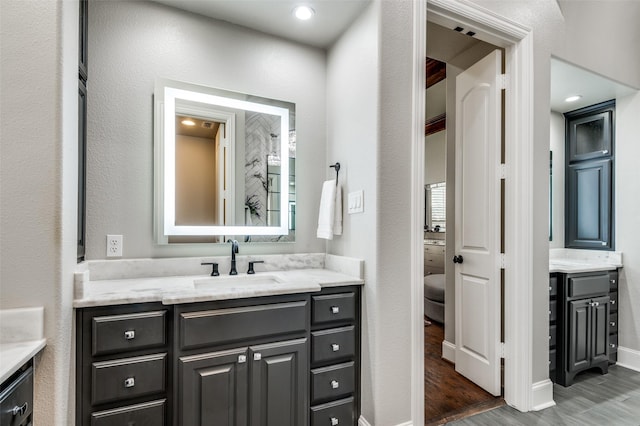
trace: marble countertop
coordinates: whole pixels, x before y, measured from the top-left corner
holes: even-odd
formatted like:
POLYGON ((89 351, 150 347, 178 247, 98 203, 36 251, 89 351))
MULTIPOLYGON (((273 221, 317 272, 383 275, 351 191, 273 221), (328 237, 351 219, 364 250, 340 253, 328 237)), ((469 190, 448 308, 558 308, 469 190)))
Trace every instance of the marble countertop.
POLYGON ((161 302, 168 305, 173 304, 232 299, 319 291, 324 287, 329 287, 364 284, 364 280, 358 277, 327 269, 297 269, 293 270, 258 272, 254 275, 241 274, 234 276, 222 275, 215 277, 204 275, 172 276, 101 280, 83 282, 81 295, 74 300, 73 306, 77 308, 85 307, 148 302, 161 302))
POLYGON ((25 363, 39 353, 46 345, 46 340, 43 336, 44 316, 44 310, 41 306, 34 308, 24 308, 0 310, 0 382, 3 382, 19 369, 25 363))
POLYGON ((431 245, 444 246, 445 244, 445 240, 431 239, 424 239, 424 241, 423 241, 425 245, 431 245))
POLYGON ((556 272, 567 273, 575 273, 614 270, 623 266, 621 252, 600 251, 590 250, 560 249, 550 249, 549 268, 550 273, 556 272))

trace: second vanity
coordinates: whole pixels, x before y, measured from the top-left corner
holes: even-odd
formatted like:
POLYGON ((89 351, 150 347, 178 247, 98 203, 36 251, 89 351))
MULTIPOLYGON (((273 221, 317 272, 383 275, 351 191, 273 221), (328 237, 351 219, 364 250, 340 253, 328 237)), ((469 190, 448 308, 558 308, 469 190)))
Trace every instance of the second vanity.
POLYGON ((309 268, 280 271, 259 271, 254 275, 208 277, 204 276, 142 277, 95 281, 93 285, 84 283, 82 297, 75 300, 77 325, 77 424, 97 426, 131 424, 176 425, 240 424, 257 425, 356 425, 359 415, 361 286, 362 282, 362 261, 328 256, 324 268, 309 268), (342 262, 342 267, 327 269, 342 262))

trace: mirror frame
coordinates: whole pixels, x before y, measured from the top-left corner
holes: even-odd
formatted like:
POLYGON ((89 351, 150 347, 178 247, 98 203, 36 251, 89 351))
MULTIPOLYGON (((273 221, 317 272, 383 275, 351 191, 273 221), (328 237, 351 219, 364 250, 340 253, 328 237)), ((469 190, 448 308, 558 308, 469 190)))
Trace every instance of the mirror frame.
MULTIPOLYGON (((289 135, 289 109, 264 103, 254 102, 240 99, 249 95, 164 79, 158 79, 155 84, 154 103, 154 226, 156 243, 168 245, 168 237, 175 236, 288 235, 289 231, 288 214, 281 214, 279 226, 253 226, 219 225, 187 226, 175 224, 176 201, 175 186, 175 126, 176 104, 181 101, 194 102, 207 105, 236 109, 279 116, 282 135, 289 135)), ((289 168, 289 161, 281 161, 280 198, 280 212, 288 212, 289 168)), ((288 159, 288 137, 281 136, 281 158, 288 159)), ((252 95, 251 99, 261 99, 252 95)))

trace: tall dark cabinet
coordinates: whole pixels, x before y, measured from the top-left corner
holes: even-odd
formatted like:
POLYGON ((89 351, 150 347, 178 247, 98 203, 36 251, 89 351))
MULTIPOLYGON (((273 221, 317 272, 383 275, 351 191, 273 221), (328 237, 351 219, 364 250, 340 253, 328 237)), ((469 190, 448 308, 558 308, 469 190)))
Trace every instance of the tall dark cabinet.
POLYGON ((615 100, 606 102, 565 113, 566 135, 565 247, 570 248, 614 250, 614 225, 613 221, 614 191, 614 152, 615 100))

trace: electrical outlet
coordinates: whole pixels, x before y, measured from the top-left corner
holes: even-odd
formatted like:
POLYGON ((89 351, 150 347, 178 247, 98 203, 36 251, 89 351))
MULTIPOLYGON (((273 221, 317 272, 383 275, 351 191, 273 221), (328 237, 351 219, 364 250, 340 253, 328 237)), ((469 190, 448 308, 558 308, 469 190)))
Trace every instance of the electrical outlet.
POLYGON ((106 244, 106 257, 122 257, 123 249, 123 235, 107 235, 106 244))

